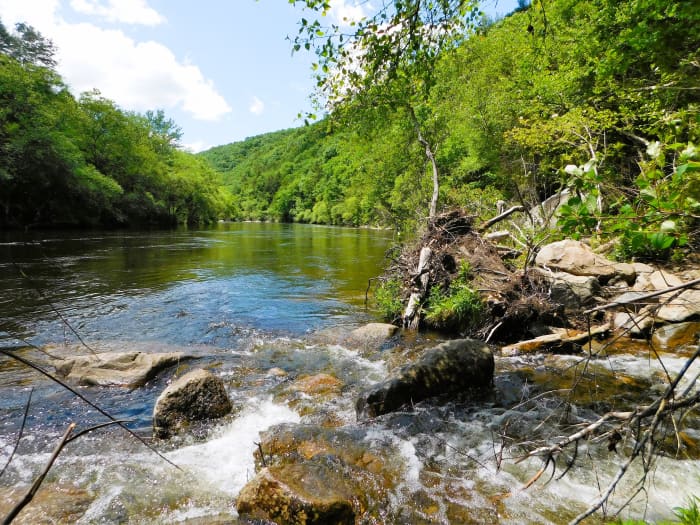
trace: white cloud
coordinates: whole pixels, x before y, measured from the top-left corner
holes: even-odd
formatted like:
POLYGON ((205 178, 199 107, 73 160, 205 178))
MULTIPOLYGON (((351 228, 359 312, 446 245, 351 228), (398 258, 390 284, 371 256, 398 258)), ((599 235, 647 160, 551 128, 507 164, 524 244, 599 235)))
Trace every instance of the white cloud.
POLYGON ((331 8, 329 12, 332 17, 341 25, 348 25, 352 22, 359 22, 360 20, 368 15, 368 9, 372 8, 366 5, 368 4, 358 5, 356 0, 331 0, 330 4, 331 8))
MULTIPOLYGON (((57 48, 58 70, 75 94, 96 88, 106 97, 111 99, 125 109, 140 111, 159 108, 168 109, 179 107, 199 120, 218 120, 232 109, 209 79, 205 78, 198 66, 178 60, 168 47, 153 41, 137 42, 118 29, 105 29, 89 23, 71 24, 62 19, 58 13, 61 5, 59 0, 0 0, 0 11, 4 22, 8 27, 19 21, 27 22, 53 41, 57 48)), ((136 0, 128 0, 124 5, 146 5, 136 0)))
POLYGON ((212 145, 201 140, 195 141, 191 143, 183 144, 182 149, 191 153, 198 153, 205 150, 210 149, 212 145))
POLYGON ((138 24, 151 26, 158 25, 166 20, 155 10, 147 5, 146 0, 107 0, 107 5, 105 5, 99 0, 71 0, 70 5, 76 11, 83 14, 99 16, 104 18, 111 22, 118 22, 130 24, 138 24))
POLYGON ((264 112, 265 106, 264 102, 256 96, 254 96, 249 107, 250 112, 256 115, 260 115, 264 112))
POLYGON ((14 27, 15 23, 24 22, 32 26, 46 36, 50 36, 47 29, 55 24, 56 13, 60 4, 60 0, 0 0, 0 18, 5 26, 9 29, 14 27))

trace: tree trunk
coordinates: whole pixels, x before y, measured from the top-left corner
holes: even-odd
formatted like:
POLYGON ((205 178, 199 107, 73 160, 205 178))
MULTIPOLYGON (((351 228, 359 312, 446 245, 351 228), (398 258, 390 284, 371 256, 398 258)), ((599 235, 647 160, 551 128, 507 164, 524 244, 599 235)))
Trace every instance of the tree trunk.
POLYGON ((437 204, 439 193, 439 172, 433 149, 430 144, 425 138, 422 133, 419 122, 412 107, 408 107, 410 116, 416 131, 418 141, 425 149, 425 154, 427 158, 431 163, 432 173, 433 191, 430 203, 429 212, 429 219, 433 219, 437 214, 437 204))

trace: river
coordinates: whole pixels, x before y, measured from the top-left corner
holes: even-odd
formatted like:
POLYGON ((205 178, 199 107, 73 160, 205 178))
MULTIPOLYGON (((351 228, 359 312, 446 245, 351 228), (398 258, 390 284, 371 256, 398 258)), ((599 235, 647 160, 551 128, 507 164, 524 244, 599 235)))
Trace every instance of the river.
MULTIPOLYGON (((221 224, 211 229, 146 232, 37 233, 0 237, 0 345, 7 346, 30 344, 56 351, 86 352, 73 330, 91 347, 101 349, 181 350, 195 356, 197 366, 205 366, 224 379, 236 410, 202 437, 184 437, 156 446, 183 470, 174 469, 120 429, 110 428, 92 433, 70 444, 61 455, 36 499, 20 516, 19 523, 236 523, 235 496, 255 472, 253 456, 261 431, 281 423, 335 427, 360 436, 357 443, 400 471, 401 481, 385 489, 388 508, 367 516, 366 523, 565 523, 592 502, 625 458, 590 444, 581 453, 582 458, 563 479, 521 490, 540 465, 536 459, 515 463, 520 441, 541 437, 544 420, 550 436, 563 428, 560 398, 543 396, 539 402, 519 404, 533 394, 559 388, 577 366, 576 356, 542 356, 498 359, 495 394, 477 404, 454 401, 437 406, 422 402, 412 410, 359 425, 355 420, 354 399, 360 388, 382 379, 393 365, 391 356, 436 343, 438 336, 406 334, 395 341, 395 348, 364 352, 337 343, 338 334, 377 319, 364 300, 369 279, 379 273, 392 239, 391 232, 315 226, 311 225, 221 224), (287 388, 291 379, 321 373, 330 374, 344 385, 336 397, 310 398, 287 388), (284 378, 269 371, 283 370, 284 378)), ((8 459, 20 428, 29 390, 33 389, 29 416, 16 454, 0 481, 0 515, 19 497, 46 461, 55 442, 71 420, 83 427, 103 419, 61 388, 6 358, 0 358, 0 469, 8 459)), ((619 349, 591 368, 596 385, 574 408, 582 416, 626 384, 637 397, 659 389, 659 366, 644 349, 619 349)), ((690 495, 700 493, 700 468, 694 457, 657 460, 652 484, 623 516, 665 520, 690 495)), ((149 434, 153 403, 172 375, 170 370, 140 389, 84 388, 80 391, 144 436, 149 434)), ((680 351, 663 356, 666 368, 679 370, 692 344, 689 340, 680 351)), ((633 470, 616 503, 630 491, 640 472, 633 470)), ((700 438, 696 420, 684 433, 691 442, 700 438)), ((21 355, 45 363, 47 356, 27 348, 21 355)))

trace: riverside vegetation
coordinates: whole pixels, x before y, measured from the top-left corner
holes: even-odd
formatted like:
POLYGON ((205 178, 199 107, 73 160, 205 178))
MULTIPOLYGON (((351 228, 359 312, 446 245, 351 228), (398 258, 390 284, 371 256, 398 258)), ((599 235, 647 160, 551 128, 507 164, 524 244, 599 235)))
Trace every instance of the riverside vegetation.
MULTIPOLYGON (((74 99, 55 72, 51 44, 23 24, 12 35, 0 27, 3 85, 0 137, 5 155, 0 162, 2 226, 168 224, 206 222, 222 218, 396 228, 405 241, 419 241, 394 254, 395 271, 382 278, 375 297, 387 318, 406 321, 411 288, 421 288, 415 306, 415 324, 502 341, 497 330, 519 337, 508 329, 517 301, 489 304, 487 295, 473 284, 480 268, 469 258, 454 258, 455 239, 486 237, 491 217, 518 212, 527 220, 508 220, 494 238, 504 242, 491 252, 500 258, 488 270, 513 276, 532 265, 541 246, 568 236, 602 248, 614 240, 608 253, 617 259, 680 264, 698 251, 700 208, 700 54, 700 35, 691 29, 700 22, 700 14, 690 2, 536 0, 497 22, 482 18, 474 4, 457 0, 442 0, 424 5, 416 0, 382 3, 376 15, 357 24, 348 36, 318 20, 303 18, 293 48, 317 51, 318 99, 325 118, 304 127, 255 137, 193 156, 178 150, 179 129, 159 111, 139 115, 125 112, 93 91, 74 99), (422 266, 424 248, 439 246, 438 266, 422 266), (503 306, 504 316, 496 322, 493 308, 503 306), (556 197, 552 210, 539 204, 556 197), (501 268, 501 255, 514 260, 501 268), (56 199, 41 199, 49 191, 56 199)), ((625 433, 630 460, 668 451, 655 438, 661 420, 698 403, 692 385, 676 398, 678 383, 697 356, 696 351, 674 381, 668 374, 668 389, 645 405, 587 420, 581 431, 526 453, 541 456, 545 464, 526 486, 531 485, 569 447, 565 474, 575 462, 582 438, 608 439, 611 452, 625 433), (620 428, 603 424, 611 418, 622 419, 620 428)), ((606 505, 616 482, 585 512, 575 518, 576 524, 606 505)), ((520 279, 517 298, 537 297, 537 282, 520 279)), ((319 14, 330 8, 326 0, 289 0, 319 14)), ((685 521, 697 519, 695 498, 676 514, 685 521)), ((655 271, 637 266, 636 276, 655 271)))

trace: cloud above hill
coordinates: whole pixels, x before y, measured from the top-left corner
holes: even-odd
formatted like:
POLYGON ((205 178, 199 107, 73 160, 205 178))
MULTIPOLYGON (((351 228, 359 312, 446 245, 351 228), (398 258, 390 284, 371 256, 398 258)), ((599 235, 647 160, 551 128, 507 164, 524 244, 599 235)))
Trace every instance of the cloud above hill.
POLYGON ((74 0, 67 2, 56 0, 0 0, 0 11, 3 23, 10 29, 16 22, 27 22, 53 41, 57 48, 58 71, 76 95, 95 88, 125 109, 140 111, 156 108, 171 109, 177 107, 199 120, 217 121, 232 110, 229 104, 197 66, 179 58, 167 47, 155 41, 138 41, 130 37, 119 27, 103 27, 100 23, 140 25, 152 26, 165 22, 165 18, 143 0, 74 0), (62 13, 79 14, 90 21, 77 23, 68 22, 62 13))

